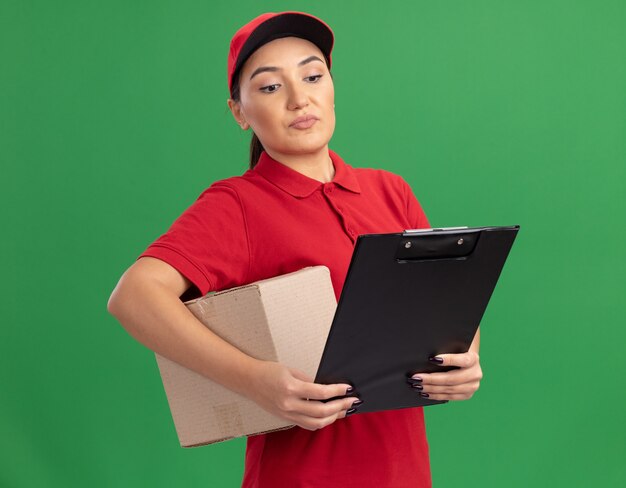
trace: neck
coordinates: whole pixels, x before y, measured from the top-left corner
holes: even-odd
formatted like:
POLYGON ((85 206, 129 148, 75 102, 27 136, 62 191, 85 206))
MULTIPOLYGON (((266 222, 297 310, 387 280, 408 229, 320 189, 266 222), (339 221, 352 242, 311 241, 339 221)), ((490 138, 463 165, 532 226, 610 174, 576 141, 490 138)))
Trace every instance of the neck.
POLYGON ((334 166, 330 157, 327 145, 323 148, 315 153, 310 153, 302 155, 292 154, 277 154, 268 151, 268 155, 275 160, 308 177, 324 183, 332 181, 334 177, 335 171, 334 166))

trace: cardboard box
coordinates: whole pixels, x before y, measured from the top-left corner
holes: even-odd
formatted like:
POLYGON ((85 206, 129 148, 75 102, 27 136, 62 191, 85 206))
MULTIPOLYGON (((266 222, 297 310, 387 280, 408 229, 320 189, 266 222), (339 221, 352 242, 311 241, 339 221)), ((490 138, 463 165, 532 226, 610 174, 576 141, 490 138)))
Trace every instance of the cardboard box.
MULTIPOLYGON (((312 377, 316 374, 336 308, 336 302, 328 268, 320 265, 288 274, 205 296, 185 303, 191 312, 212 331, 247 354, 258 359, 275 361, 303 371, 312 377)), ((200 446, 233 438, 287 428, 293 425, 267 412, 248 399, 156 353, 157 361, 180 443, 184 447, 200 446)))

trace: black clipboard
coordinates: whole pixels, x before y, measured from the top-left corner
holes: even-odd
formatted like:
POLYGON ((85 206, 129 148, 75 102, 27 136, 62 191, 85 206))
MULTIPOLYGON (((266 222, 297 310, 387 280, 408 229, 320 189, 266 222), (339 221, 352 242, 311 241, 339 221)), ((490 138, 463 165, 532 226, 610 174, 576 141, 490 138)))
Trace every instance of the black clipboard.
POLYGON ((446 403, 423 398, 406 381, 415 372, 445 371, 449 369, 432 364, 427 359, 437 354, 466 352, 470 346, 519 229, 518 225, 507 227, 457 228, 408 230, 402 233, 362 235, 358 237, 344 285, 315 380, 320 384, 349 383, 356 389, 350 396, 358 396, 363 402, 356 412, 360 413, 446 403))

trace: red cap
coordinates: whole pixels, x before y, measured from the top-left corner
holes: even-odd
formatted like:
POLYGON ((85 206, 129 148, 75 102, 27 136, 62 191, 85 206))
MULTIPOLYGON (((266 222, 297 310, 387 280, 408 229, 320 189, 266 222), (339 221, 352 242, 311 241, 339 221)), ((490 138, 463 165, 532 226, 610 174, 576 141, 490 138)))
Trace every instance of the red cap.
POLYGON ((278 13, 268 13, 260 15, 242 27, 236 32, 231 41, 228 59, 228 83, 230 92, 232 97, 232 87, 234 78, 245 62, 252 53, 267 42, 280 38, 293 36, 305 39, 317 45, 324 55, 330 69, 331 59, 331 53, 334 42, 334 34, 328 25, 318 18, 306 13, 289 11, 278 13))

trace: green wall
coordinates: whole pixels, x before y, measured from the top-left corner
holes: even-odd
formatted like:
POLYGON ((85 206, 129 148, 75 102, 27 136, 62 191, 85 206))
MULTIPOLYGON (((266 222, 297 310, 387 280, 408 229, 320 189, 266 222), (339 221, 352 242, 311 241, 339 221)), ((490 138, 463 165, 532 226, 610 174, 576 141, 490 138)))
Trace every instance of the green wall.
POLYGON ((241 133, 226 110, 226 57, 229 38, 239 25, 265 10, 304 10, 322 16, 335 30, 334 70, 338 123, 332 146, 351 165, 387 168, 406 177, 435 226, 520 224, 522 229, 484 319, 481 358, 486 378, 472 401, 428 408, 427 417, 435 487, 626 486, 625 306, 626 8, 625 0, 334 1, 211 2, 207 0, 151 1, 53 1, 1 0, 0 11, 1 296, 0 357, 0 487, 237 486, 243 470, 243 439, 191 450, 179 447, 153 354, 130 338, 106 311, 107 298, 123 271, 212 181, 245 171, 248 134, 241 133))

